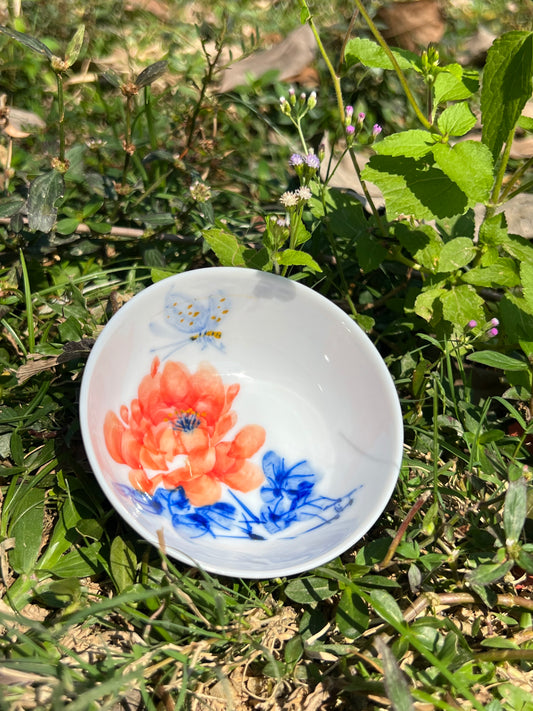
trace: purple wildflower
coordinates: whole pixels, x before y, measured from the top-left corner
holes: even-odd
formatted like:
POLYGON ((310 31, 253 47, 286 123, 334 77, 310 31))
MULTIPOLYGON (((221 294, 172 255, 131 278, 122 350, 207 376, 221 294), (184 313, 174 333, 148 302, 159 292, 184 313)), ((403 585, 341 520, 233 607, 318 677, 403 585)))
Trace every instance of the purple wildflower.
POLYGON ((477 325, 477 321, 473 319, 468 322, 467 326, 472 329, 476 327, 477 325))
POLYGON ((372 135, 373 137, 377 137, 382 131, 382 127, 378 124, 374 124, 372 131, 372 135))
POLYGON ((358 116, 358 121, 361 125, 364 122, 366 115, 364 112, 360 112, 358 116))
POLYGON ((498 335, 498 329, 496 328, 491 328, 488 333, 489 333, 490 336, 494 337, 498 335))
POLYGON ((320 168, 320 161, 317 155, 313 153, 309 153, 305 158, 305 162, 308 167, 312 169, 317 170, 320 168))
POLYGON ((355 132, 355 127, 352 125, 347 125, 346 128, 346 132, 348 136, 352 136, 355 132))
POLYGON ((292 154, 289 160, 289 165, 293 166, 293 167, 301 165, 304 163, 304 158, 301 154, 295 153, 293 154, 292 154))
POLYGON ((492 326, 498 326, 500 322, 499 321, 497 318, 492 318, 490 324, 491 322, 492 326))

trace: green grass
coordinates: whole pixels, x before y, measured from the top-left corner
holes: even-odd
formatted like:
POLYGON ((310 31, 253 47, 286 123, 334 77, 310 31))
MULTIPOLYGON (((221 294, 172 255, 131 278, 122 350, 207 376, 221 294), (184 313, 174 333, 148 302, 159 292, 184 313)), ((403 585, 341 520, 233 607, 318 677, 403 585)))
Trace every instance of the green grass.
MULTIPOLYGON (((396 491, 378 523, 353 550, 307 574, 285 579, 257 581, 223 579, 175 562, 142 540, 111 510, 88 465, 81 440, 77 408, 84 363, 94 339, 123 301, 161 277, 218 262, 201 235, 221 218, 246 248, 261 243, 263 218, 279 210, 279 195, 290 186, 286 160, 299 144, 294 127, 279 113, 279 96, 288 90, 272 77, 222 97, 209 88, 211 49, 226 31, 226 43, 249 51, 269 33, 285 34, 299 22, 293 3, 277 3, 273 10, 253 2, 196 5, 197 34, 190 27, 190 3, 178 4, 171 23, 95 1, 86 4, 83 18, 67 4, 36 3, 8 26, 39 38, 61 57, 81 20, 86 24, 85 47, 64 78, 66 169, 61 195, 47 182, 55 229, 31 230, 24 218, 43 220, 43 202, 28 215, 19 213, 34 177, 49 170, 59 144, 55 75, 44 57, 0 34, 0 84, 15 107, 35 112, 47 121, 47 131, 10 142, 6 133, 0 139, 0 158, 5 168, 0 189, 0 708, 82 711, 126 708, 167 709, 451 709, 530 710, 533 654, 533 500, 531 486, 531 387, 518 349, 503 348, 512 361, 476 362, 475 355, 491 349, 483 335, 434 329, 412 307, 423 286, 423 271, 387 258, 377 269, 364 270, 349 231, 335 237, 307 210, 303 218, 312 235, 308 249, 323 271, 293 269, 287 272, 359 316, 395 378, 404 414, 405 454, 396 491), (136 78, 147 65, 166 59, 167 72, 128 101, 97 61, 106 58, 119 83, 136 78), (188 188, 198 179, 211 186, 212 200, 196 203, 188 188), (121 142, 128 128, 135 151, 127 156, 121 142), (80 80, 88 72, 98 73, 98 80, 80 80)), ((397 83, 363 71, 343 78, 347 95, 357 96, 369 118, 395 130, 400 98, 397 83)), ((320 103, 305 124, 308 138, 317 141, 326 127, 334 131, 334 99, 325 67, 318 61, 320 103)), ((317 7, 315 19, 334 51, 347 27, 350 12, 334 3, 317 7)), ((474 20, 496 22, 476 6, 454 20, 453 32, 467 32, 474 20)), ((489 308, 507 291, 502 287, 488 290, 489 308)), ((376 224, 364 218, 369 234, 377 234, 376 224)), ((518 7, 526 28, 528 5, 518 7)))

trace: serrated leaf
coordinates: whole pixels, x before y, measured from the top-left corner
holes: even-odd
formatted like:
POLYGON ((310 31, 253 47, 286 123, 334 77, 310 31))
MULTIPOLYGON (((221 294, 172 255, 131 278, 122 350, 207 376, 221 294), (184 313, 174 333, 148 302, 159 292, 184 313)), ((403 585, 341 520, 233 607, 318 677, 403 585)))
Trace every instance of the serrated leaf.
POLYGON ((307 253, 302 251, 291 249, 287 249, 277 255, 276 260, 281 266, 305 266, 316 272, 321 272, 322 270, 316 261, 307 253))
POLYGON ((470 207, 478 203, 484 203, 488 201, 494 178, 493 173, 493 160, 489 149, 481 143, 474 141, 462 141, 452 147, 444 144, 438 144, 434 146, 433 153, 438 166, 468 198, 470 207))
POLYGON ((452 288, 444 293, 441 298, 444 318, 462 329, 473 319, 481 323, 484 319, 483 300, 472 286, 464 284, 452 288))
POLYGON ((166 72, 169 63, 165 60, 161 60, 154 63, 145 68, 137 77, 134 82, 137 87, 140 88, 150 85, 166 72))
POLYGON ((48 47, 38 40, 26 34, 4 26, 0 26, 0 32, 6 35, 32 50, 50 59, 54 56, 48 47))
POLYGON ((204 238, 219 260, 222 266, 245 266, 245 262, 243 254, 244 250, 244 246, 240 244, 236 236, 220 228, 211 228, 202 233, 204 238))
POLYGON ((482 140, 490 149, 494 158, 498 156, 511 131, 519 119, 526 102, 530 99, 532 90, 533 52, 533 33, 524 31, 511 31, 497 38, 488 52, 484 72, 481 96, 482 130, 482 140))
POLYGON ((526 519, 527 507, 527 482, 523 476, 518 479, 509 483, 504 502, 503 519, 504 528, 507 544, 513 544, 519 540, 526 519))
POLYGON ((518 121, 518 127, 526 131, 533 131, 533 117, 525 116, 521 116, 519 120, 518 121))
MULTIPOLYGON (((533 263, 523 261, 520 266, 520 274, 523 290, 523 296, 528 306, 533 313, 533 263)), ((533 246, 531 248, 533 251, 533 246)))
POLYGON ((470 97, 478 89, 479 85, 478 73, 473 70, 465 70, 459 64, 453 63, 445 67, 437 74, 434 85, 434 102, 436 106, 448 101, 462 101, 470 97))
POLYGON ((449 136, 460 137, 467 133, 476 125, 476 118, 467 103, 463 101, 452 105, 445 109, 439 117, 437 122, 439 128, 442 133, 449 136))
POLYGON ((295 579, 290 582, 285 589, 285 593, 287 597, 295 602, 302 604, 312 604, 329 598, 337 592, 338 588, 335 581, 315 576, 304 577, 306 578, 295 579))
POLYGON ((526 371, 530 368, 526 362, 496 351, 485 350, 467 355, 467 360, 478 363, 494 368, 513 372, 526 371))
POLYGON ((83 43, 85 31, 85 25, 80 25, 72 38, 69 43, 65 55, 65 61, 70 68, 77 60, 81 50, 83 43))
POLYGON ((439 271, 446 272, 451 272, 463 268, 473 260, 477 253, 476 247, 471 239, 466 237, 457 237, 444 244, 439 259, 439 271))
MULTIPOLYGON (((359 62, 368 67, 394 70, 393 64, 381 46, 374 41, 367 38, 353 38, 346 43, 345 54, 345 61, 348 68, 359 62)), ((417 69, 420 67, 420 60, 419 56, 412 52, 394 47, 391 51, 402 70, 417 69)))
POLYGON ((514 287, 520 285, 520 279, 511 260, 505 260, 501 257, 497 262, 486 267, 478 266, 464 273, 461 277, 464 282, 477 286, 491 288, 514 287))
POLYGON ((378 143, 373 146, 376 153, 381 155, 400 156, 408 157, 418 159, 430 152, 435 144, 435 141, 430 132, 419 129, 415 129, 392 134, 386 137, 378 143))
POLYGON ((46 233, 50 232, 53 228, 55 223, 57 212, 55 205, 56 201, 64 194, 64 183, 63 176, 58 172, 54 170, 41 175, 34 179, 30 186, 27 205, 28 213, 28 226, 31 231, 40 231, 46 233))
POLYGON ((372 155, 362 174, 363 178, 379 187, 385 199, 388 218, 392 220, 402 215, 408 215, 421 220, 450 217, 463 214, 468 208, 468 199, 464 192, 439 168, 428 166, 423 160, 417 161, 411 158, 376 155, 372 155))
POLYGON ((436 273, 438 269, 440 256, 444 244, 439 234, 430 225, 420 225, 417 229, 412 229, 402 222, 395 226, 394 232, 396 237, 400 243, 408 252, 417 263, 429 270, 436 273))
POLYGON ((376 238, 372 234, 367 231, 360 231, 356 239, 355 248, 357 260, 363 272, 367 273, 379 267, 387 257, 388 252, 376 238))

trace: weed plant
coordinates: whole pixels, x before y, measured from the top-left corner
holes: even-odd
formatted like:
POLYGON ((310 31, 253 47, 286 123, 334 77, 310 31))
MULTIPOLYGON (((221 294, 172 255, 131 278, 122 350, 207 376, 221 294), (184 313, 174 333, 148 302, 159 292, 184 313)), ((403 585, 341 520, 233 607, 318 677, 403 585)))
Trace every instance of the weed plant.
MULTIPOLYGON (((269 13, 253 2, 184 5, 166 25, 139 11, 127 16, 120 4, 88 3, 80 13, 67 3, 12 4, 0 33, 0 159, 3 171, 0 177, 0 590, 0 708, 13 709, 328 709, 532 709, 533 499, 531 483, 533 343, 533 251, 527 238, 507 232, 506 201, 532 188, 531 161, 509 161, 514 135, 533 131, 533 121, 522 114, 532 92, 533 32, 501 20, 481 74, 431 46, 418 54, 387 47, 373 19, 375 5, 353 0, 351 17, 335 6, 339 24, 325 32, 327 8, 300 0, 269 13), (154 281, 190 269, 217 263, 271 271, 302 281, 345 308, 376 343, 394 377, 404 411, 405 454, 396 491, 379 522, 353 550, 304 576, 254 582, 224 579, 176 563, 138 538, 115 514, 96 486, 82 447, 76 404, 84 362, 101 328, 125 300, 154 281), (315 91, 281 84, 275 75, 252 80, 226 95, 215 92, 219 69, 237 46, 252 52, 263 33, 291 30, 300 15, 318 40, 320 85, 315 91), (362 185, 361 195, 329 185, 341 159, 349 159, 362 185), (322 137, 327 132, 335 154, 328 166, 323 158, 322 137), (375 207, 368 184, 380 187, 386 208, 375 207), (481 141, 469 136, 479 119, 481 141)), ((484 4, 471 3, 462 17, 454 10, 456 33, 483 19, 496 23, 484 4)), ((531 20, 528 3, 520 3, 513 22, 531 20)))

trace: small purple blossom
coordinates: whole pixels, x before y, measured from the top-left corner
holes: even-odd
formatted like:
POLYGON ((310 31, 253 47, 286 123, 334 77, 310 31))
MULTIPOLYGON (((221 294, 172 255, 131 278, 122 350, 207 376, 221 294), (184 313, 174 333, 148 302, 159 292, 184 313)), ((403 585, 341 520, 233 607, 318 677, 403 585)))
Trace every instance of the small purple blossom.
POLYGON ((361 125, 364 122, 366 115, 364 112, 360 112, 358 116, 358 121, 361 125))
POLYGON ((372 135, 373 137, 377 137, 382 131, 382 127, 378 124, 374 124, 372 131, 372 135))
POLYGON ((494 337, 498 335, 498 333, 499 333, 497 328, 491 328, 488 333, 489 333, 490 336, 494 337))
POLYGON ((491 322, 492 326, 498 326, 500 322, 499 321, 497 318, 492 318, 490 324, 491 322))
POLYGON ((304 161, 304 157, 301 154, 295 153, 293 154, 292 154, 289 160, 289 165, 293 166, 293 167, 301 165, 303 165, 304 161))
POLYGON ((317 155, 313 153, 309 153, 305 158, 305 162, 308 167, 314 170, 318 170, 320 167, 320 161, 317 155))
POLYGON ((295 95, 295 91, 293 87, 290 87, 288 92, 290 97, 295 95))
POLYGON ((476 327, 477 325, 477 321, 473 319, 468 322, 467 326, 472 329, 476 327))
POLYGON ((350 136, 354 135, 355 131, 355 127, 352 125, 347 125, 346 128, 346 132, 348 136, 350 136))

